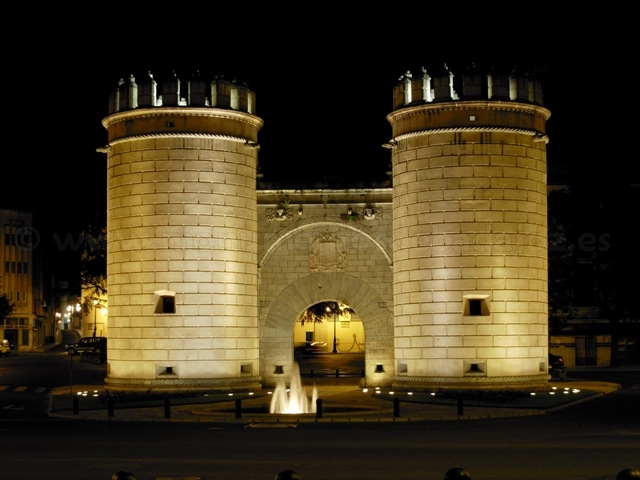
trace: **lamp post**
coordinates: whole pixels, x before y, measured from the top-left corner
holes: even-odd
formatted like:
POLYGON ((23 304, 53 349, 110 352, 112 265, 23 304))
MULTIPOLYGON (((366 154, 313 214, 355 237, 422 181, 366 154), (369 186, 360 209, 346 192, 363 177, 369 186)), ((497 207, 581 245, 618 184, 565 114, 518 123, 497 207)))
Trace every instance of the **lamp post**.
POLYGON ((336 331, 337 315, 335 309, 328 306, 326 308, 327 313, 333 313, 334 320, 333 325, 333 348, 332 353, 337 353, 336 331))
POLYGON ((97 337, 96 336, 97 330, 97 310, 99 302, 98 298, 93 300, 94 308, 94 321, 93 338, 97 337))
POLYGON ((337 314, 335 310, 334 309, 333 315, 334 313, 333 338, 333 348, 332 353, 337 353, 337 339, 336 330, 337 318, 337 314))
POLYGON ((73 402, 73 351, 69 349, 68 353, 70 360, 70 377, 69 375, 70 381, 70 386, 69 388, 70 398, 73 402))

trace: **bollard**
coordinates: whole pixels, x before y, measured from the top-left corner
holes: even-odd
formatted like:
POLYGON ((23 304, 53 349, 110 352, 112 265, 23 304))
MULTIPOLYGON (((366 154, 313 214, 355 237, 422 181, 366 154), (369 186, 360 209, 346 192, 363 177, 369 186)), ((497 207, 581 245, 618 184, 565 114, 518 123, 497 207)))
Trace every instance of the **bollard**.
POLYGON ((365 378, 365 371, 363 368, 361 371, 361 378, 365 378))
POLYGON ((617 473, 615 480, 632 480, 640 478, 640 471, 635 469, 626 468, 617 473))
POLYGON ((77 396, 76 395, 73 399, 73 414, 78 414, 79 412, 79 401, 77 396))
POLYGON ((166 397, 164 401, 164 418, 170 418, 170 401, 168 397, 166 397))
POLYGON ((293 470, 289 469, 285 470, 283 470, 278 473, 275 478, 275 480, 302 480, 302 476, 297 472, 293 470))
POLYGON ((396 396, 393 401, 394 414, 394 418, 396 418, 400 416, 400 401, 396 396))
POLYGON ((460 467, 454 467, 450 469, 445 473, 444 480, 471 480, 471 476, 468 471, 460 467))
POLYGON ((336 369, 336 375, 335 373, 336 378, 339 378, 339 369, 336 369))
POLYGON ((457 401, 457 409, 458 415, 463 415, 463 399, 462 395, 459 395, 457 401))
POLYGON ((109 417, 113 417, 114 415, 114 400, 113 396, 109 396, 107 404, 108 408, 108 415, 109 417))
POLYGON ((236 399, 235 402, 235 417, 236 419, 240 419, 242 417, 241 408, 241 399, 236 399))
POLYGON ((316 399, 316 417, 318 418, 322 418, 322 399, 318 399, 320 398, 316 399))

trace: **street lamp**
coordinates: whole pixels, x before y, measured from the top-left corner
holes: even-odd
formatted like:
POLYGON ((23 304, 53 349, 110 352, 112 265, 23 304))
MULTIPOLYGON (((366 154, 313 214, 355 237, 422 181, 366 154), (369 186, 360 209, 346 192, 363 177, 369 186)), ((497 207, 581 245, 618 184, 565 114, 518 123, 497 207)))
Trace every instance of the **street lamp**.
POLYGON ((81 310, 81 306, 78 302, 77 304, 76 302, 75 307, 72 305, 68 305, 66 309, 67 313, 64 314, 65 322, 68 325, 64 328, 70 329, 74 327, 73 326, 74 316, 78 314, 81 310))
POLYGON ((327 306, 326 309, 327 312, 332 312, 334 317, 333 334, 333 348, 332 353, 337 353, 337 342, 336 338, 337 338, 336 332, 337 316, 337 312, 333 309, 327 306))
POLYGON ((68 328, 70 329, 72 326, 71 321, 72 323, 73 307, 70 305, 68 305, 66 311, 67 309, 66 318, 66 322, 68 325, 67 329, 68 328))
POLYGON ((94 321, 93 338, 97 337, 96 336, 97 326, 97 310, 99 302, 99 300, 97 299, 93 299, 94 309, 94 321))
POLYGON ((334 326, 333 331, 334 329, 333 336, 333 348, 332 353, 337 353, 337 337, 336 332, 337 318, 337 314, 338 313, 334 312, 334 326))
POLYGON ((70 386, 69 388, 70 398, 73 402, 73 350, 68 350, 68 354, 70 359, 70 386))

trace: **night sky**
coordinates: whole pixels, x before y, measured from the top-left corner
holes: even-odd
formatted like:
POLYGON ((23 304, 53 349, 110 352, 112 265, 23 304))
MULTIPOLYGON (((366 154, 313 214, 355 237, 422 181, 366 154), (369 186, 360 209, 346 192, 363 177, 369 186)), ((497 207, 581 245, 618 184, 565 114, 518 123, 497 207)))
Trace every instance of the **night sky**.
MULTIPOLYGON (((52 247, 52 233, 76 235, 81 224, 94 216, 104 219, 106 206, 106 155, 94 151, 107 142, 101 119, 107 115, 108 98, 120 78, 175 71, 184 85, 195 71, 242 80, 257 94, 257 115, 266 122, 259 134, 259 165, 265 181, 278 182, 327 178, 385 180, 391 153, 380 146, 392 136, 386 116, 392 109, 392 87, 405 71, 439 67, 446 62, 456 74, 471 64, 520 65, 539 69, 544 89, 545 107, 550 108, 548 158, 550 170, 567 165, 572 179, 628 181, 633 164, 626 143, 634 138, 622 112, 632 93, 632 75, 619 65, 632 53, 631 31, 616 27, 604 38, 596 27, 615 15, 600 11, 581 11, 579 23, 574 12, 559 14, 529 5, 521 11, 471 11, 451 6, 438 13, 430 3, 400 11, 400 3, 362 10, 307 4, 304 11, 289 7, 250 7, 240 3, 223 7, 215 4, 192 11, 178 4, 175 12, 165 7, 135 11, 123 4, 109 5, 107 11, 95 13, 38 10, 38 15, 50 21, 28 22, 18 15, 21 36, 4 37, 6 73, 5 92, 10 108, 4 111, 7 129, 1 170, 0 208, 32 210, 44 246, 52 247)), ((57 269, 67 258, 61 254, 52 259, 57 269)))

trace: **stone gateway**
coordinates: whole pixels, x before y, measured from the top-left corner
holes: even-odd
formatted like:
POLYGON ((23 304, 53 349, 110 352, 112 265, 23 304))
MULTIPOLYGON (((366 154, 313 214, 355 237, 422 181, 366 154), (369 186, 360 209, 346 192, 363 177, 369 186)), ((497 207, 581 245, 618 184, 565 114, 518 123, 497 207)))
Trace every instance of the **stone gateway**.
POLYGON ((293 329, 303 311, 321 301, 343 302, 356 311, 366 333, 364 385, 417 390, 463 389, 544 390, 548 384, 547 177, 545 124, 551 113, 543 107, 540 83, 529 72, 467 69, 457 84, 446 66, 439 70, 403 74, 393 91, 393 109, 387 116, 393 134, 387 145, 392 167, 389 184, 367 188, 320 188, 279 190, 260 187, 258 172, 258 134, 264 122, 257 116, 255 94, 245 85, 220 79, 191 78, 184 89, 177 77, 122 80, 110 97, 110 113, 102 122, 108 133, 107 155, 109 339, 107 389, 157 391, 243 391, 270 387, 290 378, 294 363, 293 329))

